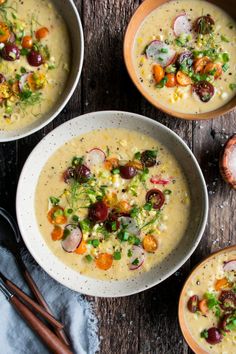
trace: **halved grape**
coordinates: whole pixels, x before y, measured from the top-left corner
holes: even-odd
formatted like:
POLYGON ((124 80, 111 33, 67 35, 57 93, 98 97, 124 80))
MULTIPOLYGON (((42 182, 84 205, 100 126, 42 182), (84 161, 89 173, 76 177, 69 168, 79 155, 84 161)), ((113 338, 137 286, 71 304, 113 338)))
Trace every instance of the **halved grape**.
POLYGON ((108 208, 104 202, 100 201, 95 203, 89 208, 89 219, 94 222, 103 222, 107 219, 108 215, 108 208))
POLYGON ((153 208, 159 210, 163 205, 165 201, 165 197, 163 193, 160 190, 156 189, 152 189, 148 191, 146 195, 146 201, 150 203, 151 203, 153 208))
POLYGON ((8 61, 14 61, 19 59, 20 57, 20 51, 18 47, 14 44, 6 44, 3 49, 2 48, 1 54, 3 58, 4 59, 8 61))
POLYGON ((194 93, 196 93, 202 102, 208 102, 213 96, 215 91, 213 85, 207 81, 200 81, 196 83, 195 83, 192 88, 194 93))
POLYGON ((137 169, 135 167, 129 166, 125 165, 127 166, 120 166, 120 174, 123 179, 132 179, 137 173, 137 169))
POLYGON ((194 28, 197 33, 205 35, 206 34, 208 34, 212 32, 214 28, 215 22, 210 15, 206 15, 208 16, 202 16, 198 18, 197 19, 194 25, 194 28))
POLYGON ((83 164, 76 166, 75 171, 74 169, 74 174, 75 178, 78 182, 83 183, 87 182, 91 176, 91 172, 89 168, 83 164))
POLYGON ((28 54, 27 58, 28 62, 31 66, 33 66, 37 67, 43 64, 43 58, 41 54, 39 52, 33 50, 28 54))
POLYGON ((214 327, 212 327, 208 329, 207 334, 208 332, 208 338, 207 336, 206 341, 210 344, 214 345, 220 343, 222 339, 222 336, 218 328, 214 327))

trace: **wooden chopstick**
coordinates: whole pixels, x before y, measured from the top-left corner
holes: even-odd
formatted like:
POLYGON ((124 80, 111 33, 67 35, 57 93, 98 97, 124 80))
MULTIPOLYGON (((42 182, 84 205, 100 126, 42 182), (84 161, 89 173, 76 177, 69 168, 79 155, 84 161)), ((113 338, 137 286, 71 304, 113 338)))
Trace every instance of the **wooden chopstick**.
MULTIPOLYGON (((19 267, 20 267, 21 272, 25 279, 30 289, 34 295, 38 302, 49 314, 53 316, 53 314, 47 303, 43 297, 37 286, 35 282, 28 271, 23 261, 22 260, 20 254, 16 255, 16 259, 19 267)), ((59 329, 55 328, 55 332, 60 339, 68 346, 70 346, 70 343, 63 329, 59 329)))
POLYGON ((58 321, 50 314, 43 308, 20 289, 11 281, 8 279, 0 272, 0 276, 10 290, 26 303, 28 305, 29 305, 40 315, 49 323, 55 328, 61 329, 64 327, 63 324, 58 321))

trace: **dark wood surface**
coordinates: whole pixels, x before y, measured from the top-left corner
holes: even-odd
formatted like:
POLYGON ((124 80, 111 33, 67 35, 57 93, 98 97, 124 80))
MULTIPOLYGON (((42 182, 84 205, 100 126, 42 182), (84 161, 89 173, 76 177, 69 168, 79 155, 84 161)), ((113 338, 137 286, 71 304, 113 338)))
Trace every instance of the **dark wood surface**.
POLYGON ((183 339, 178 325, 177 314, 178 297, 182 286, 190 269, 206 255, 213 251, 236 242, 235 228, 236 224, 235 208, 236 204, 235 192, 231 190, 222 180, 219 174, 218 163, 219 153, 224 142, 236 129, 236 115, 232 113, 211 121, 189 122, 172 118, 152 107, 138 92, 129 78, 124 65, 122 51, 122 44, 125 29, 132 14, 139 4, 139 0, 75 0, 76 4, 81 15, 84 29, 85 43, 85 60, 80 84, 69 103, 60 115, 48 126, 32 136, 15 142, 0 144, 0 205, 15 213, 15 197, 18 178, 22 167, 28 155, 41 138, 59 124, 80 114, 93 111, 114 109, 135 112, 145 115, 166 125, 177 133, 193 150, 201 166, 207 182, 209 192, 210 210, 208 224, 201 243, 192 257, 176 274, 161 284, 140 294, 120 299, 103 299, 89 298, 93 303, 99 319, 99 334, 101 338, 101 346, 100 353, 107 354, 133 354, 140 353, 174 354, 191 353, 183 339))

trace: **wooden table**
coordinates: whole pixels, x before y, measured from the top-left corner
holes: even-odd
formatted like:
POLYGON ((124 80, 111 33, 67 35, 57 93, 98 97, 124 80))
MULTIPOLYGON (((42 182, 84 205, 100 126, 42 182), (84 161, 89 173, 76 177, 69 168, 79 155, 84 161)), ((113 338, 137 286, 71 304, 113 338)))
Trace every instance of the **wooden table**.
POLYGON ((123 61, 122 46, 125 29, 134 11, 139 5, 139 0, 75 0, 76 4, 81 15, 84 29, 85 43, 85 60, 80 84, 66 108, 52 123, 30 137, 15 142, 0 144, 0 205, 15 213, 15 197, 18 178, 22 167, 27 157, 33 148, 47 133, 63 122, 83 113, 101 110, 110 110, 114 109, 135 112, 145 115, 166 125, 177 133, 192 149, 200 164, 207 182, 209 192, 210 210, 208 224, 201 243, 192 257, 177 273, 161 284, 140 294, 120 299, 103 299, 89 298, 94 304, 99 320, 99 333, 101 337, 101 354, 134 354, 139 353, 174 354, 189 353, 188 345, 183 340, 178 324, 177 315, 177 307, 180 290, 187 275, 194 265, 210 252, 231 244, 235 242, 236 215, 234 211, 236 207, 236 200, 234 192, 223 182, 219 174, 218 161, 220 151, 225 141, 236 129, 236 118, 233 113, 212 121, 189 122, 172 118, 157 110, 148 103, 138 92, 129 78, 123 61))

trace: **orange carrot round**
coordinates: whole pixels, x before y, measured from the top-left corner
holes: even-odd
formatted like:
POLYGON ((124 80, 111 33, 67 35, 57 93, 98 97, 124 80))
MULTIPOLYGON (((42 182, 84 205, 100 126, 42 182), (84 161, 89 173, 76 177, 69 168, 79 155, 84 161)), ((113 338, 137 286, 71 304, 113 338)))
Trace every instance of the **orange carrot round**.
POLYGON ((103 270, 107 270, 111 267, 113 262, 113 258, 111 254, 106 253, 103 253, 99 254, 96 260, 96 265, 99 269, 103 270))
POLYGON ((153 67, 153 73, 155 80, 157 84, 161 82, 160 81, 164 78, 165 74, 164 69, 160 66, 162 65, 156 64, 153 67))
POLYGON ((79 254, 80 255, 84 254, 87 250, 86 243, 84 240, 82 240, 79 246, 75 251, 75 253, 79 254))
POLYGON ((62 239, 63 235, 63 230, 60 226, 56 225, 55 226, 51 234, 52 240, 55 241, 62 239))

